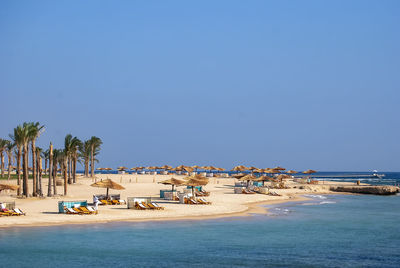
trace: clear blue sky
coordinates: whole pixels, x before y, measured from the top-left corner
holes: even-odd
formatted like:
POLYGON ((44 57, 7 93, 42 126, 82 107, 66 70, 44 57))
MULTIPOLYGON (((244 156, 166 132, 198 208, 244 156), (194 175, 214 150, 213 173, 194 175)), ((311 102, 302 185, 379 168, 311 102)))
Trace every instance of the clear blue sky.
POLYGON ((102 167, 170 164, 213 165, 229 168, 237 164, 254 165, 262 168, 280 165, 291 169, 344 170, 367 171, 374 169, 389 171, 399 170, 400 138, 399 110, 400 92, 400 1, 167 1, 0 1, 0 69, 1 113, 0 137, 7 137, 15 126, 25 121, 39 121, 48 128, 39 140, 39 146, 47 146, 50 140, 60 147, 66 134, 70 133, 84 140, 96 134, 104 143, 100 157, 102 167))

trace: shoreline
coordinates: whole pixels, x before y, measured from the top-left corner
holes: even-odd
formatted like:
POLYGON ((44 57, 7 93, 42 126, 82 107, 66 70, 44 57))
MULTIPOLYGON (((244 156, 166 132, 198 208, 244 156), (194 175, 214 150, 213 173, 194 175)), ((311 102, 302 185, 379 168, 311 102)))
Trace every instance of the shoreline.
MULTIPOLYGON (((208 215, 190 216, 168 217, 147 218, 131 219, 125 219, 105 220, 101 219, 99 220, 93 219, 93 221, 70 221, 67 223, 48 223, 48 222, 28 224, 20 224, 11 226, 7 225, 0 225, 0 230, 3 229, 26 228, 62 226, 74 226, 79 225, 86 226, 91 224, 114 223, 120 223, 135 222, 139 223, 148 222, 159 222, 163 221, 167 222, 180 221, 197 221, 214 219, 218 219, 238 217, 251 217, 251 214, 268 214, 268 208, 260 207, 263 205, 271 205, 288 203, 306 201, 312 199, 299 195, 288 199, 276 200, 263 201, 251 202, 244 204, 248 207, 244 210, 239 212, 234 212, 208 215)), ((97 216, 95 215, 82 215, 83 217, 97 216)), ((68 215, 72 217, 77 217, 81 216, 81 215, 68 215)), ((329 194, 323 194, 326 195, 331 195, 329 194)))
MULTIPOLYGON (((268 214, 268 209, 261 206, 310 200, 306 195, 325 195, 350 194, 329 191, 329 185, 337 184, 333 182, 317 185, 304 185, 300 188, 297 182, 287 182, 288 188, 273 190, 281 196, 274 196, 262 194, 233 194, 233 188, 236 180, 232 178, 216 178, 210 179, 210 183, 204 187, 212 194, 205 198, 213 204, 209 205, 187 205, 172 201, 159 198, 160 190, 171 189, 157 182, 171 178, 167 175, 108 175, 96 178, 103 179, 110 178, 124 186, 125 190, 111 192, 121 194, 122 199, 129 197, 151 197, 153 201, 159 203, 166 210, 155 211, 127 209, 126 205, 118 206, 99 206, 99 215, 69 215, 62 213, 58 213, 58 201, 86 200, 99 193, 103 192, 97 188, 89 186, 94 182, 89 178, 79 177, 77 184, 70 184, 68 195, 51 198, 20 198, 8 193, 0 195, 0 202, 16 202, 16 206, 28 214, 26 216, 10 217, 0 217, 0 229, 13 228, 21 228, 54 226, 79 225, 126 222, 152 222, 193 220, 193 221, 234 217, 244 217, 253 214, 268 214)), ((178 190, 187 191, 186 187, 178 190)), ((341 183, 341 185, 349 185, 349 183, 341 183)))

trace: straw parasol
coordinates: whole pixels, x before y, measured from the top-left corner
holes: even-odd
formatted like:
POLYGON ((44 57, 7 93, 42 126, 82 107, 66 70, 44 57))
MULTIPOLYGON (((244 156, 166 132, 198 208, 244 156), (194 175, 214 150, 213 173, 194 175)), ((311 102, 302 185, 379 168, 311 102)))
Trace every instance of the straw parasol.
POLYGON ((121 166, 116 169, 120 171, 126 170, 128 169, 128 168, 124 166, 121 166))
POLYGON ((257 180, 257 178, 251 174, 247 174, 249 175, 246 175, 240 178, 239 180, 242 181, 247 181, 247 187, 249 183, 249 181, 253 181, 257 180))
POLYGON ((240 166, 236 166, 230 171, 243 171, 248 170, 248 168, 242 165, 238 165, 240 166))
POLYGON ((97 182, 93 184, 91 184, 92 187, 107 188, 106 196, 108 199, 109 189, 120 190, 122 190, 126 189, 122 186, 120 184, 116 183, 110 179, 105 179, 107 180, 104 180, 97 182))
POLYGON ((281 170, 279 171, 287 170, 284 168, 279 166, 274 168, 276 170, 281 170))
POLYGON ((295 174, 299 172, 292 170, 290 170, 285 173, 291 174, 295 174))
POLYGON ((282 181, 283 179, 287 179, 292 177, 286 174, 281 174, 277 176, 277 180, 282 181))
POLYGON ((305 174, 310 174, 318 172, 317 171, 310 169, 309 170, 302 172, 305 174))
POLYGON ((208 184, 209 180, 206 178, 200 175, 197 174, 195 175, 184 178, 186 179, 186 183, 185 181, 184 185, 189 186, 191 186, 192 190, 192 194, 194 197, 194 187, 199 186, 203 186, 208 184))
POLYGON ((19 189, 20 186, 18 185, 1 184, 0 184, 0 193, 3 190, 15 190, 19 189))
POLYGON ((174 187, 176 186, 180 186, 186 183, 182 180, 176 179, 172 177, 172 178, 159 182, 160 183, 166 185, 171 185, 172 187, 172 195, 174 191, 174 187))

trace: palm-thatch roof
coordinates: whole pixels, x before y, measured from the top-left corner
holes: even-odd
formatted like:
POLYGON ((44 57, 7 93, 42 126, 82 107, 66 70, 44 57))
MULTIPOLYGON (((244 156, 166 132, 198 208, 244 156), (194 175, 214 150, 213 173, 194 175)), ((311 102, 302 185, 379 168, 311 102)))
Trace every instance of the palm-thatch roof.
POLYGON ((250 174, 249 174, 247 175, 246 175, 240 178, 239 180, 242 181, 253 181, 258 179, 254 176, 250 174))
POLYGON ((17 185, 1 184, 0 184, 0 191, 5 190, 16 190, 21 186, 17 185))
POLYGON ((317 171, 310 169, 309 170, 302 172, 305 174, 310 174, 318 172, 317 171))
POLYGON ((185 184, 185 181, 173 178, 172 178, 159 182, 160 184, 169 185, 175 185, 177 186, 185 184))
POLYGON ((295 174, 299 172, 292 170, 290 170, 285 173, 291 174, 295 174))
POLYGON ((125 188, 121 185, 117 183, 116 183, 110 179, 107 179, 91 184, 92 187, 106 188, 110 189, 119 190, 124 190, 125 188))

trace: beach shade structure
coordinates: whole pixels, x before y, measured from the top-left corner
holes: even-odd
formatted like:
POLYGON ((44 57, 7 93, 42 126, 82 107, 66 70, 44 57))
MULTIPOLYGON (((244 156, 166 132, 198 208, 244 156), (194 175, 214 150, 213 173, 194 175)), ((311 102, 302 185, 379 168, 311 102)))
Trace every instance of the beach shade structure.
POLYGON ((283 181, 282 180, 291 178, 292 177, 286 174, 281 174, 279 175, 278 175, 276 179, 279 181, 283 181))
POLYGON ((103 168, 98 168, 95 170, 100 170, 101 171, 105 169, 103 168))
POLYGON ((180 186, 185 184, 185 181, 173 178, 168 179, 160 182, 158 183, 166 185, 171 185, 172 187, 172 195, 174 191, 174 189, 175 186, 180 186))
POLYGON ((92 187, 105 188, 107 189, 106 196, 107 200, 108 199, 109 191, 109 189, 118 190, 124 190, 125 188, 121 185, 117 183, 116 183, 110 179, 105 179, 107 180, 104 180, 97 182, 93 184, 91 184, 92 187))
POLYGON ((299 172, 292 170, 290 170, 285 173, 292 174, 296 174, 299 172))
POLYGON ((282 171, 278 169, 273 168, 275 169, 268 169, 264 172, 267 173, 274 174, 275 173, 279 173, 282 171))
POLYGON ((172 169, 172 167, 168 165, 163 165, 161 168, 161 169, 168 170, 172 169))
POLYGON ((247 174, 249 175, 246 175, 240 178, 239 180, 242 181, 247 181, 247 186, 249 185, 249 181, 256 181, 257 179, 256 177, 251 174, 247 174))
POLYGON ((258 174, 263 173, 265 172, 263 171, 265 170, 261 169, 256 168, 258 169, 253 169, 252 172, 255 173, 260 173, 258 174))
POLYGON ((318 172, 317 171, 310 169, 308 170, 303 172, 303 174, 310 174, 318 172))
POLYGON ((230 171, 236 171, 240 172, 248 170, 248 168, 242 165, 238 165, 240 166, 236 166, 230 171))
POLYGON ((20 188, 19 187, 18 185, 0 184, 0 185, 0 193, 3 190, 12 190, 14 191, 20 188))
POLYGON ((279 166, 274 168, 276 170, 281 170, 279 171, 287 170, 284 168, 279 166))
POLYGON ((120 171, 128 170, 128 168, 124 166, 121 166, 116 169, 120 171))
POLYGON ((208 179, 200 175, 197 174, 192 176, 187 177, 185 182, 184 185, 189 186, 192 188, 192 195, 194 198, 194 187, 207 185, 209 181, 208 179))
POLYGON ((240 174, 235 174, 230 177, 232 177, 238 179, 242 178, 243 177, 247 175, 243 173, 238 173, 240 174))
POLYGON ((184 170, 188 172, 189 173, 193 172, 194 169, 193 168, 188 166, 184 166, 183 169, 184 170))

